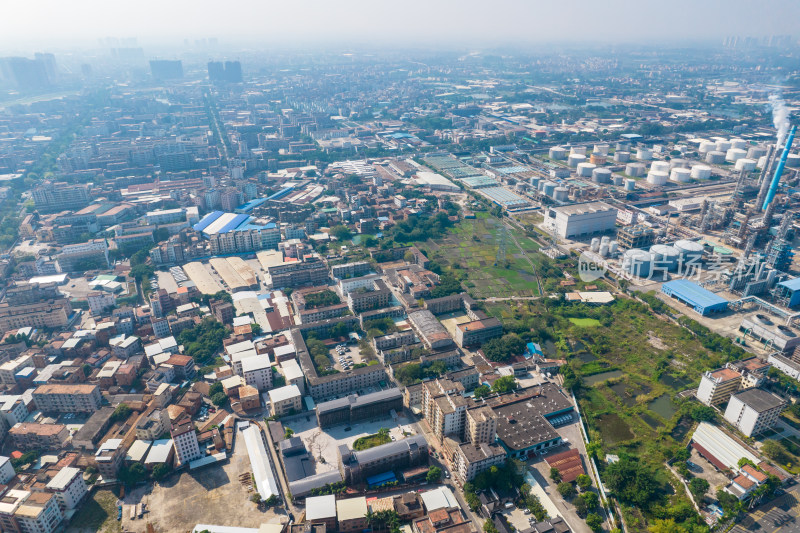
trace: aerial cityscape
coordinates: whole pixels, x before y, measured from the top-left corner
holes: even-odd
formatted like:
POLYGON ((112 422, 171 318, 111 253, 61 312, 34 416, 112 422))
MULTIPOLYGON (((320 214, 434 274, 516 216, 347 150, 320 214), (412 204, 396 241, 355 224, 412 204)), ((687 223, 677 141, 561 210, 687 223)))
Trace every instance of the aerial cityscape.
POLYGON ((800 4, 780 0, 760 6, 738 0, 688 13, 690 2, 597 5, 501 0, 493 7, 471 1, 391 6, 354 0, 333 4, 165 2, 118 7, 87 0, 85 13, 37 0, 0 8, 0 288, 0 531, 18 533, 619 533, 800 532, 800 212, 800 4), (740 10, 716 19, 714 10, 740 10))

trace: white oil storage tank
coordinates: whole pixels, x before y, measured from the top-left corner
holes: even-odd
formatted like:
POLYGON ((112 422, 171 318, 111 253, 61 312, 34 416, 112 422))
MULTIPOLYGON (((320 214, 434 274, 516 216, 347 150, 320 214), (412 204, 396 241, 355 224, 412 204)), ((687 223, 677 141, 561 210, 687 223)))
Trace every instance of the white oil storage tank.
POLYGON ((549 149, 549 158, 557 160, 562 160, 566 158, 567 152, 565 148, 558 146, 554 146, 549 149))
POLYGON ((650 253, 640 249, 630 249, 623 254, 622 267, 624 271, 641 278, 645 278, 650 275, 652 263, 652 257, 650 253))
POLYGON ((750 146, 747 151, 747 158, 758 160, 760 157, 765 156, 767 151, 766 147, 760 146, 750 146))
POLYGON ((570 150, 570 154, 573 155, 586 155, 587 149, 585 146, 572 146, 570 150))
POLYGON ((659 186, 666 184, 668 180, 668 176, 667 172, 655 170, 649 172, 647 178, 647 182, 652 185, 659 186))
POLYGON ((786 161, 785 166, 792 168, 796 168, 800 167, 800 155, 796 154, 789 154, 786 161))
POLYGON ((641 177, 645 175, 645 165, 641 163, 630 163, 626 165, 625 173, 632 177, 641 177))
POLYGON ((683 239, 678 241, 674 244, 680 255, 680 261, 685 265, 689 265, 691 264, 698 265, 702 257, 704 249, 703 245, 698 242, 683 239))
POLYGON ((539 182, 541 181, 541 178, 537 176, 534 176, 530 178, 530 184, 534 189, 538 189, 539 182))
POLYGON ((627 151, 616 151, 613 158, 615 162, 624 163, 626 163, 630 161, 631 154, 627 151))
POLYGON ((642 160, 651 160, 652 158, 652 150, 645 148, 638 148, 636 154, 637 159, 642 160))
POLYGON ((654 161, 651 163, 650 170, 653 171, 668 172, 670 168, 669 162, 665 161, 654 161))
POLYGON ((569 193, 569 189, 565 187, 555 187, 553 194, 553 199, 558 202, 564 202, 568 200, 569 193))
POLYGON ((602 184, 611 183, 611 170, 604 168, 595 168, 592 172, 592 180, 593 182, 602 184))
POLYGON ((592 172, 596 167, 596 165, 591 163, 586 162, 582 162, 577 165, 577 172, 578 176, 583 177, 592 177, 592 172))
POLYGON ((599 250, 600 244, 600 239, 596 237, 592 238, 590 248, 592 251, 596 252, 599 250))
POLYGON ((742 149, 746 149, 747 145, 747 141, 743 139, 737 138, 733 138, 735 139, 730 139, 731 148, 742 149))
POLYGON ((686 159, 678 158, 673 158, 669 162, 671 170, 673 168, 689 168, 689 163, 686 159))
POLYGON ((725 160, 726 153, 721 151, 711 151, 706 154, 705 162, 712 164, 723 164, 725 160))
POLYGON ((609 145, 607 144, 595 144, 593 148, 593 154, 596 155, 603 156, 607 156, 609 152, 609 145))
POLYGON ((700 143, 699 149, 699 153, 704 154, 716 150, 716 143, 712 141, 704 141, 700 143))
POLYGON ((708 180, 711 176, 711 167, 705 165, 693 165, 691 169, 691 178, 698 180, 708 180))
POLYGON ((653 262, 652 264, 653 268, 666 269, 670 271, 676 270, 679 262, 680 252, 673 246, 661 244, 656 244, 651 247, 650 250, 653 262))
POLYGON ((736 161, 735 166, 735 170, 740 171, 751 172, 755 170, 757 161, 753 159, 745 158, 741 158, 736 161))
POLYGON ((623 186, 624 182, 624 178, 619 175, 615 175, 612 177, 612 181, 615 186, 623 186))
POLYGON ((619 245, 618 241, 614 240, 613 240, 609 242, 609 254, 613 256, 617 253, 619 245))
POLYGON ((724 140, 718 140, 716 143, 716 151, 726 152, 731 148, 731 144, 730 141, 724 140))
POLYGON ((727 151, 726 156, 726 160, 730 162, 734 162, 738 160, 746 157, 746 151, 742 149, 736 148, 732 148, 727 151))
POLYGON ((625 182, 624 187, 626 191, 634 191, 636 188, 636 180, 632 179, 626 179, 625 182))
POLYGON ((603 257, 608 257, 610 247, 608 243, 601 243, 599 249, 599 254, 603 257))
POLYGON ((670 181, 685 183, 691 181, 691 170, 684 168, 673 168, 670 173, 670 181))
POLYGON ((550 181, 546 181, 544 184, 542 192, 548 197, 552 197, 557 186, 558 185, 554 182, 550 181))
POLYGON ((582 154, 570 154, 568 160, 568 167, 576 168, 580 164, 586 162, 586 156, 582 154))

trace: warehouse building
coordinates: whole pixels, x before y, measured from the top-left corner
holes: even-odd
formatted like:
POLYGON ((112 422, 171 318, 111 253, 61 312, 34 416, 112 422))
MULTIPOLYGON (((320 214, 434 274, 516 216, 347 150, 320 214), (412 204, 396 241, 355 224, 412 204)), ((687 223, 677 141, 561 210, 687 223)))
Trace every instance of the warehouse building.
POLYGON ((728 308, 728 301, 723 298, 691 281, 683 279, 676 279, 663 284, 660 290, 665 294, 690 307, 703 316, 707 316, 714 313, 720 313, 725 312, 728 308))

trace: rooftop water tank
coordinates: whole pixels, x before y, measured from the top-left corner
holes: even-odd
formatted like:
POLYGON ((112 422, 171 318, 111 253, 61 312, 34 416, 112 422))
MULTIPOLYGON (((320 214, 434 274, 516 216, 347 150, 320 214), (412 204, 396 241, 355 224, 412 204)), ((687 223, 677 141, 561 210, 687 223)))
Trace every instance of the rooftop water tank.
POLYGON ((721 151, 711 151, 706 154, 705 162, 713 164, 720 164, 724 163, 725 159, 726 153, 721 151))
POLYGON ((684 183, 691 181, 691 170, 684 168, 673 168, 670 173, 670 180, 675 182, 684 183))
POLYGON ((668 179, 668 172, 655 170, 649 172, 647 178, 647 182, 655 186, 661 186, 667 183, 668 179))
POLYGON ((640 177, 644 176, 645 172, 645 165, 642 163, 630 163, 626 165, 625 173, 632 177, 640 177))
POLYGON ((596 168, 592 170, 592 181, 596 183, 602 183, 600 184, 610 183, 612 174, 610 170, 605 168, 596 168))
POLYGON ((551 159, 562 160, 566 158, 567 152, 565 148, 557 146, 549 148, 549 156, 551 159))
POLYGON ((580 163, 586 162, 586 156, 582 154, 570 154, 568 158, 568 167, 576 168, 580 163))
POLYGON ((711 176, 711 167, 704 165, 698 164, 692 166, 691 171, 691 178, 699 180, 708 180, 711 176))
POLYGON ((578 176, 583 177, 592 177, 592 171, 596 168, 595 164, 584 162, 582 162, 577 165, 577 172, 578 176))
POLYGON ((726 156, 726 160, 730 162, 734 162, 740 159, 745 158, 747 153, 745 150, 737 148, 732 148, 727 151, 726 156))
POLYGON ((736 161, 735 166, 735 170, 740 171, 751 172, 755 170, 757 161, 753 159, 745 158, 741 158, 736 161))

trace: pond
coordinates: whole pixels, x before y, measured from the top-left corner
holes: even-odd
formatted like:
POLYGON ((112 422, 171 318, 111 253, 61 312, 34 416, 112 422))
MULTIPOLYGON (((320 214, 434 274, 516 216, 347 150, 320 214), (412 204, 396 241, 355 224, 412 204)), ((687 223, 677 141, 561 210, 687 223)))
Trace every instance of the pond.
POLYGON ((583 352, 576 354, 576 355, 582 362, 587 363, 594 361, 597 359, 594 355, 589 352, 583 352))
POLYGON ((557 355, 557 348, 555 344, 552 340, 546 340, 541 346, 545 354, 549 357, 553 357, 557 355))
POLYGON ((598 427, 605 443, 611 445, 634 438, 634 435, 625 421, 616 414, 606 414, 598 417, 598 427))
POLYGON ((583 378, 585 384, 590 386, 614 378, 621 377, 623 376, 623 372, 619 370, 613 370, 589 376, 583 378))
POLYGON ((676 425, 671 432, 672 438, 679 442, 683 440, 686 436, 691 428, 693 424, 691 418, 687 417, 682 417, 676 425))
POLYGON ((573 343, 573 351, 578 352, 580 352, 586 349, 586 347, 584 343, 580 340, 575 340, 573 343))
POLYGON ((615 384, 610 387, 614 392, 621 400, 626 407, 632 407, 636 403, 635 399, 635 395, 629 388, 627 384, 623 382, 620 382, 615 384))
POLYGON ((645 423, 653 429, 656 430, 663 424, 646 413, 641 413, 640 417, 645 423))
POLYGON ((681 390, 687 387, 690 383, 690 381, 665 373, 660 376, 659 381, 660 382, 665 385, 676 390, 681 390))
POLYGON ((673 402, 669 394, 664 394, 648 404, 648 409, 668 420, 677 413, 678 407, 673 402))

